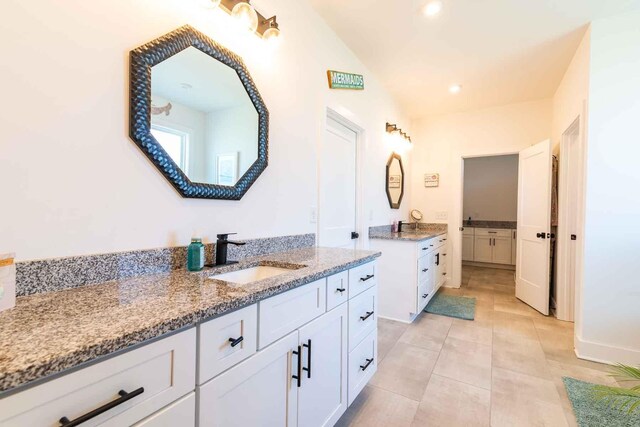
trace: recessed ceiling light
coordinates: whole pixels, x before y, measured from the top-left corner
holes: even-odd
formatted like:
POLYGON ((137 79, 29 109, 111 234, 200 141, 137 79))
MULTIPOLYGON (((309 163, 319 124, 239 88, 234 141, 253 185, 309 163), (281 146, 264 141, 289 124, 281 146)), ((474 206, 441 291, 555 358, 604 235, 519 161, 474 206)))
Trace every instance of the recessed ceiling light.
POLYGON ((452 94, 457 94, 461 92, 462 86, 458 84, 454 84, 449 87, 449 92, 452 94))
POLYGON ((423 10, 424 15, 428 17, 433 17, 437 15, 441 12, 442 8, 442 2, 440 1, 430 1, 430 2, 426 4, 423 10))

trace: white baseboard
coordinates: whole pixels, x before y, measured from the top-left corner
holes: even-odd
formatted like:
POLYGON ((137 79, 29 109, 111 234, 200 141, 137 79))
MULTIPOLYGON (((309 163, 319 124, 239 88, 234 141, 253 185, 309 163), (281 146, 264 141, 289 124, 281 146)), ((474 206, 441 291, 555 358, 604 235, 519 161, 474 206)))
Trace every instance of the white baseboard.
POLYGON ((404 320, 393 318, 391 317, 378 315, 377 317, 380 319, 390 320, 407 324, 411 324, 413 322, 411 321, 404 320))
POLYGON ((640 365, 640 350, 638 350, 616 347, 605 344, 587 341, 575 336, 574 345, 575 343, 575 352, 578 358, 613 365, 620 363, 635 366, 640 365))

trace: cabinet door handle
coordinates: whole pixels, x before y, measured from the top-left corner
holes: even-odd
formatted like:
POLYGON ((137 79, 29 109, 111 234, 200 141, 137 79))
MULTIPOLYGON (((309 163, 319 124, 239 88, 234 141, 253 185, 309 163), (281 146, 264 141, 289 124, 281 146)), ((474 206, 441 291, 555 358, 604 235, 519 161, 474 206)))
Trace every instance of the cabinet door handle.
POLYGON ((493 234, 497 234, 497 232, 495 231, 488 231, 488 233, 493 234))
POLYGON ((445 254, 444 252, 443 256, 447 256, 446 252, 445 254))
POLYGON ((439 265, 440 261, 440 254, 438 254, 440 253, 436 254, 436 263, 434 264, 439 265))
POLYGON ((443 272, 443 276, 446 276, 448 274, 445 272, 443 272))
POLYGON ((431 244, 430 247, 433 247, 435 245, 431 244))
POLYGON ((297 355, 297 375, 292 375, 293 379, 297 380, 297 387, 299 388, 301 387, 302 369, 302 347, 298 344, 297 351, 296 351, 291 352, 295 355, 297 355))
POLYGON ((303 347, 307 348, 307 367, 302 369, 307 372, 307 378, 311 379, 311 372, 312 354, 311 356, 312 350, 312 344, 311 339, 308 339, 308 340, 307 344, 303 344, 303 347))
POLYGON ((445 238, 441 241, 447 241, 447 239, 445 238))
POLYGON ((373 358, 369 359, 366 359, 366 363, 364 365, 360 365, 361 370, 364 371, 365 371, 374 360, 373 358))
POLYGON ((364 282, 369 280, 373 278, 375 276, 373 275, 368 275, 363 278, 359 278, 361 279, 359 280, 364 282))
POLYGON ((422 250, 425 251, 429 248, 423 247, 422 250))
POLYGON ((344 288, 337 288, 336 291, 342 293, 346 291, 346 289, 344 288))
POLYGON ((428 270, 428 268, 424 268, 426 269, 422 269, 422 272, 427 272, 428 270))
POLYGON ((369 311, 371 312, 366 312, 366 315, 365 316, 361 316, 360 318, 363 322, 364 321, 370 317, 374 314, 374 311, 369 311))
POLYGON ((422 297, 424 299, 426 299, 427 298, 429 294, 423 294, 422 297))
POLYGON ((238 337, 237 339, 231 338, 230 337, 228 341, 231 343, 231 347, 234 347, 241 343, 243 340, 243 336, 238 337))
POLYGON ((61 427, 73 427, 85 422, 122 404, 143 393, 145 387, 141 387, 129 393, 121 389, 118 393, 120 397, 108 403, 85 414, 73 420, 69 420, 66 416, 60 417, 59 423, 61 427))

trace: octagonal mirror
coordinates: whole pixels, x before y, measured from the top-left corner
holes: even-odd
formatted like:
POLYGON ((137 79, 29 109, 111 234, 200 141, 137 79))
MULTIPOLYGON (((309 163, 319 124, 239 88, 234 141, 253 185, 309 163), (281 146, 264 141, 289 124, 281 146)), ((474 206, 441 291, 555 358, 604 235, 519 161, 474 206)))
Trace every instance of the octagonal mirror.
POLYGON ((388 161, 386 167, 386 184, 385 188, 390 207, 393 209, 399 209, 401 204, 404 192, 404 171, 401 156, 393 152, 388 161))
POLYGON ((268 112, 247 70, 239 57, 187 25, 131 52, 132 79, 131 90, 131 136, 154 164, 184 197, 227 199, 238 200, 243 196, 267 165, 268 112))

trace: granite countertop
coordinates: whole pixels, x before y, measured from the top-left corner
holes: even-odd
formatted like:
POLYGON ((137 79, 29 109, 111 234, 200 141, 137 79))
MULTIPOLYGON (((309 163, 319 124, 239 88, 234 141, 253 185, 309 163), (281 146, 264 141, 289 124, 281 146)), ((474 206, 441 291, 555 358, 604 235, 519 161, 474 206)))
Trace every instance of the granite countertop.
POLYGON ((170 273, 141 276, 55 292, 19 297, 15 308, 0 314, 0 393, 79 365, 182 328, 193 326, 203 320, 226 313, 340 271, 372 260, 380 256, 379 252, 326 248, 306 248, 245 259, 238 264, 210 269, 194 273, 179 269, 170 273), (259 265, 282 267, 302 267, 281 275, 243 285, 210 279, 211 275, 238 270, 259 265))
POLYGON ((466 220, 463 223, 463 227, 480 228, 486 228, 509 229, 517 229, 517 222, 513 221, 500 221, 478 220, 474 220, 470 221, 466 220))
POLYGON ((416 230, 410 229, 399 233, 388 230, 371 230, 369 236, 372 239, 395 240, 402 241, 410 241, 417 242, 422 241, 441 235, 446 234, 447 230, 446 227, 428 229, 422 228, 416 230))

